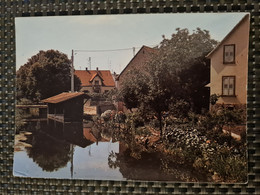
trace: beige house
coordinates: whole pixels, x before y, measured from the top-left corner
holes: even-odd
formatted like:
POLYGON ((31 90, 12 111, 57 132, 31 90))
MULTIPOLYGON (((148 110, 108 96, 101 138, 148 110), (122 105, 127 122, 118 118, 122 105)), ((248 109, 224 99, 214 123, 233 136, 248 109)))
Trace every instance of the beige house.
POLYGON ((224 105, 233 107, 235 106, 241 107, 245 107, 247 102, 247 94, 248 56, 249 34, 249 27, 250 23, 249 19, 249 15, 247 13, 241 20, 227 35, 214 50, 209 53, 206 57, 211 60, 210 83, 206 86, 210 87, 210 96, 215 94, 219 96, 216 106, 219 105, 224 105))
POLYGON ((102 93, 106 92, 115 88, 115 82, 113 77, 110 71, 108 70, 99 70, 98 68, 95 70, 87 70, 89 69, 83 70, 75 70, 75 75, 78 76, 81 81, 81 91, 87 93, 102 93))

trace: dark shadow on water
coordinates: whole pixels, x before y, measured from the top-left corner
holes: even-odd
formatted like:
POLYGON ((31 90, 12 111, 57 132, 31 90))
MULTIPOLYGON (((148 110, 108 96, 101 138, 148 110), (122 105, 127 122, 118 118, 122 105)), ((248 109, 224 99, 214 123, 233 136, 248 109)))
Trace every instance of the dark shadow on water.
POLYGON ((74 145, 77 145, 81 147, 86 147, 92 144, 93 142, 84 138, 83 131, 83 127, 82 123, 62 123, 50 120, 48 122, 44 122, 40 121, 36 122, 30 122, 26 127, 31 130, 34 129, 31 135, 27 135, 26 143, 31 144, 32 147, 26 148, 28 156, 44 170, 49 172, 56 171, 61 168, 66 166, 68 162, 72 160, 73 150, 74 145))
MULTIPOLYGON (((112 168, 119 168, 119 169, 123 176, 125 178, 133 180, 137 180, 160 181, 179 181, 183 182, 188 181, 206 181, 205 175, 201 173, 197 173, 189 167, 181 166, 174 164, 169 164, 166 156, 159 152, 151 152, 153 153, 143 152, 141 155, 140 159, 133 158, 129 149, 124 150, 126 151, 121 151, 118 153, 110 153, 108 160, 109 167, 112 168)), ((124 146, 120 145, 120 149, 124 146)))
MULTIPOLYGON (((99 147, 99 154, 94 154, 94 156, 104 155, 105 158, 102 158, 102 162, 98 162, 101 158, 95 158, 97 165, 107 160, 107 168, 110 169, 112 176, 114 171, 125 179, 137 180, 160 181, 206 181, 206 176, 200 173, 196 173, 191 167, 184 165, 173 164, 168 159, 167 155, 157 151, 141 152, 139 157, 133 156, 131 145, 124 144, 116 135, 114 130, 104 127, 103 129, 96 125, 88 125, 81 123, 62 123, 50 120, 46 121, 31 122, 27 124, 27 128, 22 130, 25 132, 28 130, 33 134, 26 135, 27 139, 25 142, 31 145, 33 147, 27 147, 26 150, 28 157, 32 159, 44 172, 53 172, 70 165, 72 179, 73 177, 74 170, 79 170, 77 165, 74 168, 74 152, 77 151, 78 147, 85 148, 94 146, 93 143, 95 143, 95 147, 99 147), (117 153, 109 149, 109 145, 115 141, 118 145, 116 146, 118 149, 117 153), (103 142, 102 144, 98 144, 98 142, 103 142)), ((80 158, 88 155, 84 153, 77 156, 77 162, 87 158, 80 158)), ((102 170, 100 170, 98 175, 102 174, 102 170)), ((83 172, 90 167, 86 167, 83 172)), ((86 177, 88 177, 88 173, 86 171, 86 177)))

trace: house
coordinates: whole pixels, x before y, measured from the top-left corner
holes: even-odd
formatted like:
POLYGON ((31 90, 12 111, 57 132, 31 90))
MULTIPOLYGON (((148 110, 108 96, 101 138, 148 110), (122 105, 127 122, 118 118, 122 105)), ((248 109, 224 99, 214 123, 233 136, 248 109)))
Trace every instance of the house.
POLYGON ((83 111, 84 99, 89 97, 87 95, 82 92, 65 92, 55 96, 42 100, 43 103, 47 103, 47 118, 50 119, 60 122, 82 122, 83 120, 83 111))
POLYGON ((88 70, 86 67, 86 70, 75 70, 75 75, 78 76, 81 81, 81 91, 87 93, 102 93, 106 92, 115 88, 115 82, 111 73, 109 70, 99 70, 98 68, 95 70, 88 70))
POLYGON ((250 23, 249 19, 249 15, 245 15, 240 21, 226 36, 206 57, 210 59, 211 63, 210 74, 210 84, 206 85, 210 88, 210 95, 218 95, 219 97, 215 105, 213 107, 211 104, 211 109, 216 108, 219 106, 225 106, 233 108, 235 107, 242 108, 246 108, 247 99, 248 59, 249 32, 249 27, 250 23))
POLYGON ((135 69, 141 71, 145 71, 145 66, 156 52, 157 51, 156 49, 145 46, 142 46, 135 56, 131 59, 131 60, 119 75, 116 80, 117 80, 117 87, 119 90, 122 86, 123 81, 128 77, 130 76, 129 73, 130 71, 135 69))

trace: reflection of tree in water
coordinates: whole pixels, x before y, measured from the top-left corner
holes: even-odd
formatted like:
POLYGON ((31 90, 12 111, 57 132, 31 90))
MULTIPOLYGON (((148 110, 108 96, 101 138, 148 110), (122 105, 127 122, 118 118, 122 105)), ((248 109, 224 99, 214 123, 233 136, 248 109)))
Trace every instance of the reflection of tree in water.
POLYGON ((200 174, 195 173, 194 170, 185 166, 181 166, 170 164, 168 160, 167 161, 167 156, 163 156, 163 154, 156 152, 151 153, 145 152, 142 153, 139 159, 137 159, 131 156, 131 149, 127 149, 118 153, 110 152, 108 159, 108 163, 109 167, 114 169, 119 168, 119 170, 122 174, 124 178, 136 180, 160 181, 196 181, 200 180, 201 181, 206 179, 205 175, 200 173, 200 174))
POLYGON ((35 132, 31 135, 32 137, 27 141, 31 141, 32 148, 27 148, 27 153, 29 157, 33 159, 33 161, 39 165, 44 171, 53 172, 51 171, 56 171, 60 168, 65 167, 70 160, 70 144, 64 141, 58 140, 44 133, 39 132, 35 132))
POLYGON ((55 128, 53 124, 49 125, 45 122, 38 122, 36 123, 28 123, 28 127, 34 129, 33 133, 28 137, 26 142, 27 142, 33 146, 29 148, 26 148, 28 156, 33 159, 33 161, 39 165, 44 171, 50 171, 48 172, 56 171, 61 168, 66 166, 70 159, 71 152, 69 143, 61 139, 62 126, 57 123, 55 128))

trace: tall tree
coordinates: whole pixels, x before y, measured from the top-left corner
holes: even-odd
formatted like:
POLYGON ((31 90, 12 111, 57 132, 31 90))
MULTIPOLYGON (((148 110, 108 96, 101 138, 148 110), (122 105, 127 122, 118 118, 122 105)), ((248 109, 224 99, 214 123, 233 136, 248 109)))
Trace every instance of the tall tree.
POLYGON ((119 95, 119 99, 121 99, 124 103, 127 109, 132 110, 132 108, 141 108, 143 105, 144 100, 145 102, 145 96, 147 95, 149 88, 148 83, 149 85, 149 79, 147 75, 139 71, 139 70, 134 69, 128 72, 128 77, 129 79, 123 81, 121 91, 120 89, 119 95))
POLYGON ((208 87, 204 87, 210 82, 210 60, 205 58, 206 54, 202 56, 193 60, 188 68, 182 70, 179 74, 180 82, 181 87, 182 85, 183 95, 185 96, 181 97, 187 102, 189 102, 191 107, 193 111, 197 113, 201 113, 202 109, 206 109, 206 111, 209 107, 210 94, 209 89, 208 87))
MULTIPOLYGON (((204 57, 206 53, 210 51, 216 46, 217 42, 211 38, 209 32, 198 28, 191 33, 186 29, 179 29, 179 27, 173 35, 172 33, 171 39, 166 39, 163 35, 163 39, 158 47, 158 51, 146 67, 146 75, 149 75, 148 79, 143 79, 143 83, 149 84, 147 90, 143 90, 142 87, 135 87, 135 91, 134 93, 129 94, 132 90, 125 90, 124 96, 130 96, 138 108, 141 105, 155 114, 160 122, 160 129, 162 135, 162 120, 163 112, 169 111, 169 106, 175 103, 182 102, 179 100, 186 100, 191 106, 196 105, 198 107, 199 103, 195 103, 195 99, 200 97, 190 97, 194 95, 202 95, 196 91, 204 92, 204 87, 209 78, 209 64, 206 63, 204 57), (143 98, 139 98, 141 95, 143 98), (206 77, 204 77, 206 73, 206 77)), ((143 86, 141 76, 138 81, 134 85, 143 86)), ((134 82, 133 78, 130 83, 134 82)), ((203 99, 207 99, 206 95, 203 99)), ((132 83, 132 89, 134 87, 132 83)))
MULTIPOLYGON (((33 101, 34 102, 38 102, 42 99, 47 98, 51 96, 56 95, 62 92, 69 91, 71 86, 70 81, 71 75, 71 71, 70 66, 71 62, 68 58, 67 55, 55 50, 49 50, 47 51, 41 51, 37 54, 28 59, 28 62, 22 66, 20 68, 17 72, 17 93, 18 99, 25 98, 33 101)), ((75 86, 75 90, 79 90, 81 84, 80 79, 76 76, 74 76, 75 86)))
MULTIPOLYGON (((197 90, 201 90, 201 86, 204 89, 205 81, 209 78, 209 69, 205 68, 205 63, 200 58, 213 49, 217 45, 217 41, 211 39, 209 31, 199 29, 198 27, 191 35, 188 29, 181 29, 177 28, 176 33, 172 34, 171 39, 166 39, 163 35, 163 40, 159 46, 157 55, 154 56, 153 60, 149 63, 147 71, 151 75, 150 80, 150 90, 147 99, 148 99, 147 104, 156 114, 160 123, 160 129, 162 134, 162 124, 161 126, 162 114, 165 111, 169 111, 169 105, 173 104, 183 99, 189 102, 190 105, 194 105, 190 102, 194 99, 193 95, 197 93, 191 93, 191 89, 198 86, 197 90), (206 73, 208 76, 205 78, 199 76, 202 70, 207 69, 206 73), (197 83, 195 86, 193 82, 197 83)), ((195 98, 201 98, 200 96, 195 98)))

